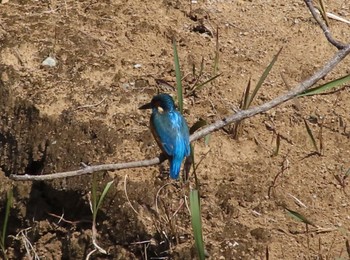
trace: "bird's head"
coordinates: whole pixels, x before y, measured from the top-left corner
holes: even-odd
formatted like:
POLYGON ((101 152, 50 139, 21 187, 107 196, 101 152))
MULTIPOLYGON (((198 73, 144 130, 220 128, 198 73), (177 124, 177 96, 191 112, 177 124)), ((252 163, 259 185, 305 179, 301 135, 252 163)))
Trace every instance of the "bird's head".
POLYGON ((173 98, 168 94, 163 93, 157 95, 152 98, 151 102, 139 107, 139 109, 155 109, 159 111, 159 108, 166 112, 170 111, 175 110, 175 104, 173 98))

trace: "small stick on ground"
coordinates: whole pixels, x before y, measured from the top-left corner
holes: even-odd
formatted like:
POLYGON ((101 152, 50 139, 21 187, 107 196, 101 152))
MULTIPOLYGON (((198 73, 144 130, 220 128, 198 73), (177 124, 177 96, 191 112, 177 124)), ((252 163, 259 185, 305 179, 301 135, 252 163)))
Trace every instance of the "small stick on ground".
POLYGON ((129 199, 126 186, 127 186, 127 173, 124 178, 124 190, 126 198, 130 206, 134 212, 138 215, 139 215, 139 214, 133 206, 130 200, 129 199))
POLYGON ((94 104, 79 106, 78 107, 74 109, 74 111, 86 108, 96 107, 103 103, 106 99, 106 97, 104 97, 101 101, 95 104, 94 104))

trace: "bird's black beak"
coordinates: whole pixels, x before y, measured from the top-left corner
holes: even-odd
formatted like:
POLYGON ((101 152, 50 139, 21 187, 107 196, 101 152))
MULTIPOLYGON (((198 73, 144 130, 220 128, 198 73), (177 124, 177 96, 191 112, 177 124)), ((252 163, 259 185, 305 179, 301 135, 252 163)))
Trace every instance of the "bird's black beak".
POLYGON ((143 105, 140 107, 138 108, 141 109, 151 109, 152 108, 152 104, 150 103, 146 103, 148 104, 143 105))

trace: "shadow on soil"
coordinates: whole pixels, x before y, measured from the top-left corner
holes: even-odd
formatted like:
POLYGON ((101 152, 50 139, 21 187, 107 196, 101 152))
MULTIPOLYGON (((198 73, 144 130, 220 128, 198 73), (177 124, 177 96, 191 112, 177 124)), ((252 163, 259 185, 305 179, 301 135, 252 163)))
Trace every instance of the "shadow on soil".
MULTIPOLYGON (((2 227, 5 215, 6 191, 12 188, 14 192, 14 203, 11 209, 7 230, 8 237, 5 242, 6 254, 9 259, 22 259, 36 253, 40 257, 45 257, 49 259, 84 259, 90 251, 94 249, 91 239, 91 222, 92 216, 89 203, 89 192, 91 188, 91 180, 89 176, 35 183, 23 182, 12 183, 7 177, 11 174, 40 174, 44 172, 54 172, 73 169, 82 162, 87 163, 95 160, 97 155, 100 161, 114 153, 115 147, 123 137, 114 135, 95 120, 87 123, 76 122, 71 112, 67 111, 60 116, 57 120, 40 115, 40 111, 32 104, 26 101, 12 98, 9 89, 0 80, 0 100, 7 100, 0 104, 1 123, 0 128, 0 180, 2 184, 0 202, 0 227, 2 227), (35 250, 40 247, 40 251, 35 250)), ((100 256, 104 259, 112 259, 117 255, 125 259, 144 258, 144 245, 134 245, 138 241, 150 240, 152 236, 147 233, 144 226, 126 203, 125 197, 122 191, 116 189, 118 181, 116 179, 104 202, 104 207, 98 213, 97 221, 98 241, 100 246, 108 251, 109 256, 100 256)), ((159 247, 150 247, 146 250, 148 256, 158 256, 159 247)), ((99 174, 99 183, 106 183, 111 179, 105 174, 99 174)))

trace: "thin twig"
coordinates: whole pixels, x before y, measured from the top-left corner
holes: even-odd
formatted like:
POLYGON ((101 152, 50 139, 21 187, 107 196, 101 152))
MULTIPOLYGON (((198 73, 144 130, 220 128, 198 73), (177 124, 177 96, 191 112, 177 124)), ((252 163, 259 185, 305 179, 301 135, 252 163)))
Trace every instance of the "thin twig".
POLYGON ((28 231, 29 231, 33 228, 31 227, 30 227, 23 230, 19 230, 21 231, 14 237, 13 238, 17 240, 21 240, 23 243, 26 251, 27 257, 28 259, 39 260, 41 260, 36 252, 34 247, 31 242, 28 238, 28 231), (31 251, 33 253, 33 257, 31 253, 31 251))
POLYGON ((189 214, 191 214, 191 212, 188 201, 188 198, 185 194, 184 198, 185 204, 189 214))
POLYGON ((95 253, 97 250, 96 248, 94 249, 88 253, 88 254, 85 259, 88 260, 90 259, 91 255, 95 253))
POLYGON ((184 199, 181 199, 180 204, 180 205, 173 214, 170 219, 173 219, 177 214, 182 207, 183 207, 184 203, 184 199))
MULTIPOLYGON (((350 21, 346 19, 336 15, 332 13, 326 12, 327 17, 331 18, 332 19, 337 20, 337 21, 345 23, 350 25, 350 21)), ((320 13, 319 10, 316 9, 316 12, 319 14, 320 13)))
POLYGON ((288 194, 289 196, 293 198, 298 206, 303 206, 301 207, 307 208, 307 206, 299 199, 293 195, 289 193, 288 194))
POLYGON ((156 212, 159 214, 158 202, 158 198, 161 191, 165 186, 173 184, 170 182, 168 183, 167 183, 161 186, 157 192, 156 196, 155 201, 156 212))
POLYGON ((68 16, 68 11, 67 2, 68 1, 64 0, 65 8, 65 14, 67 18, 68 16))
POLYGON ((76 225, 80 223, 90 223, 92 222, 88 220, 74 221, 66 220, 64 217, 64 213, 60 216, 53 213, 46 213, 51 216, 59 219, 60 220, 56 223, 59 224, 60 222, 64 222, 72 225, 76 225))
POLYGON ((130 200, 129 199, 126 187, 127 187, 127 175, 126 173, 124 180, 124 189, 126 198, 130 205, 130 206, 134 212, 138 215, 139 215, 139 214, 133 206, 130 200))
POLYGON ((106 97, 104 97, 101 101, 95 104, 88 105, 78 106, 77 109, 76 107, 74 111, 85 108, 96 107, 98 106, 105 101, 106 97))

